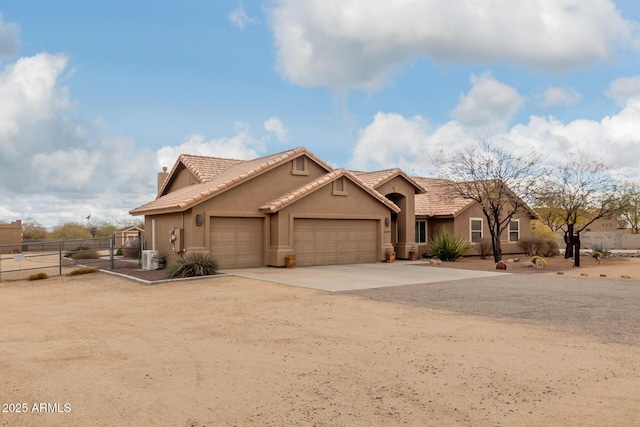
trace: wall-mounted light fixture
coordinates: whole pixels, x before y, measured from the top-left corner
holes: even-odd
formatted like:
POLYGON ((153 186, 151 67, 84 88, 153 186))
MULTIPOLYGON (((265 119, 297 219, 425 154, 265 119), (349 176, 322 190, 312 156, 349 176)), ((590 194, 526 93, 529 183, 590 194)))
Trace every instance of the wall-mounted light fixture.
POLYGON ((388 217, 386 217, 384 221, 385 227, 389 227, 390 221, 388 217))
POLYGON ((197 214, 195 218, 195 222, 197 226, 202 226, 203 224, 203 215, 201 214, 197 214))

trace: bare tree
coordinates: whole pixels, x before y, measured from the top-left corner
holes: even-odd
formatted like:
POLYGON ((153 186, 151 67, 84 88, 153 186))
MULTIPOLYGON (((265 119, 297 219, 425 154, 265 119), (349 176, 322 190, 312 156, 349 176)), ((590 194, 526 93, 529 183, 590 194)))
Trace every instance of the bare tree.
POLYGON ((47 238, 48 233, 45 227, 35 220, 30 217, 22 222, 22 232, 24 240, 43 240, 47 238))
POLYGON ((535 193, 536 180, 540 173, 537 167, 539 158, 532 154, 525 156, 516 156, 506 149, 490 143, 484 143, 480 146, 456 151, 453 157, 440 167, 440 174, 450 182, 451 191, 461 197, 475 201, 479 204, 486 219, 491 239, 494 261, 498 262, 502 259, 501 235, 509 226, 510 222, 516 214, 530 210, 524 200, 531 200, 535 193))
POLYGON ((617 192, 617 196, 619 212, 622 219, 626 221, 626 223, 630 224, 632 234, 640 234, 640 184, 633 182, 624 182, 617 192))
POLYGON ((563 231, 566 245, 565 258, 575 257, 575 265, 579 266, 580 233, 596 220, 617 214, 618 207, 615 201, 614 187, 608 173, 608 169, 602 162, 589 161, 582 155, 558 167, 553 174, 549 174, 542 180, 536 203, 536 210, 541 213, 540 220, 555 231, 563 231))

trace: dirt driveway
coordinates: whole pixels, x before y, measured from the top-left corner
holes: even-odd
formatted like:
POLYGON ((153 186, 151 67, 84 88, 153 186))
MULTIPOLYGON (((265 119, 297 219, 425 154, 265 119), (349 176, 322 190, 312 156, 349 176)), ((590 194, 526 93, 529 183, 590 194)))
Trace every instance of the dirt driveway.
POLYGON ((315 425, 319 426, 426 425, 510 426, 515 425, 605 425, 628 426, 640 424, 640 345, 607 342, 597 335, 574 333, 550 324, 532 324, 510 317, 494 318, 375 300, 357 295, 337 294, 237 277, 221 277, 190 282, 146 286, 98 273, 74 277, 57 277, 37 282, 0 282, 0 394, 5 412, 0 413, 0 425, 103 425, 176 426, 315 425))

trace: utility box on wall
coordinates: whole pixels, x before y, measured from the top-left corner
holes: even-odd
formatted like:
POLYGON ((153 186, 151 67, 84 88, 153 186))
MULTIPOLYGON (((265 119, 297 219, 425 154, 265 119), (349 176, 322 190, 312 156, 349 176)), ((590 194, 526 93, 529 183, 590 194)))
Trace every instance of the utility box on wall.
POLYGON ((172 228, 169 232, 169 241, 171 245, 171 248, 174 253, 178 253, 182 251, 183 245, 182 229, 178 228, 172 228))

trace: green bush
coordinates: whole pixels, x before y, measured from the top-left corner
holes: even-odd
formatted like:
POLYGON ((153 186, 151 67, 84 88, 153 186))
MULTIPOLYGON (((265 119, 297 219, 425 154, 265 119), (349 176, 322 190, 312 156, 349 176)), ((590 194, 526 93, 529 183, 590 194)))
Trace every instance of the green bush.
POLYGON ((469 243, 465 240, 455 235, 448 231, 442 231, 433 238, 430 243, 429 246, 430 253, 440 259, 446 261, 453 261, 465 255, 470 249, 469 243))
POLYGON ((218 268, 218 262, 208 254, 198 253, 192 253, 177 259, 178 260, 168 266, 166 274, 167 278, 180 278, 206 276, 215 274, 218 268))
POLYGON ((118 248, 115 254, 115 256, 123 256, 123 250, 122 248, 118 248))

